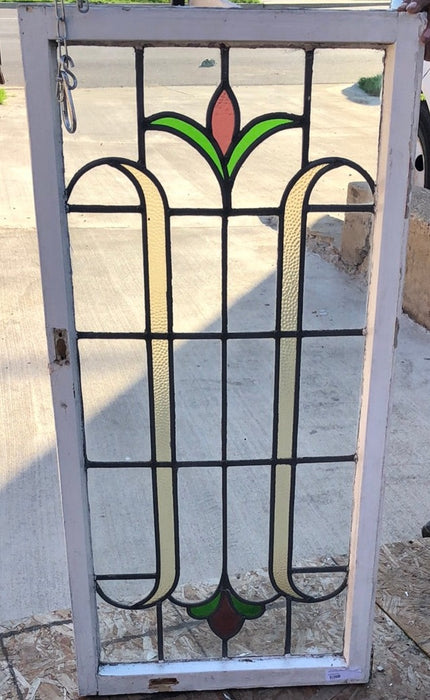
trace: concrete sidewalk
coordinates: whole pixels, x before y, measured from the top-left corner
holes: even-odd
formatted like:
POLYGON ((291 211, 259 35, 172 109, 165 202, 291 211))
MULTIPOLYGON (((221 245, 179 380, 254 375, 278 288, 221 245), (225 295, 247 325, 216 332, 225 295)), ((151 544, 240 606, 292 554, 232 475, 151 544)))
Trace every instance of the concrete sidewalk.
MULTIPOLYGON (((69 603, 58 483, 55 458, 55 442, 47 367, 36 236, 34 225, 27 129, 23 89, 9 88, 7 102, 0 107, 0 189, 2 196, 0 231, 2 262, 0 293, 1 327, 1 358, 0 437, 2 452, 0 469, 0 621, 68 607, 69 603)), ((428 445, 430 365, 430 334, 406 318, 402 318, 397 352, 393 408, 388 453, 383 542, 418 538, 422 523, 430 518, 430 498, 428 490, 428 445)), ((126 407, 129 399, 141 393, 142 370, 127 350, 117 363, 100 348, 87 373, 91 399, 89 429, 94 450, 99 454, 133 450, 134 419, 126 407), (106 430, 118 416, 128 432, 112 434, 106 430), (100 381, 100 359, 105 363, 100 381)), ((133 91, 119 88, 113 95, 111 90, 77 90, 78 133, 65 139, 67 179, 85 161, 105 155, 135 156, 133 91)), ((314 157, 328 153, 345 154, 374 171, 374 148, 363 154, 363 142, 375 140, 379 110, 377 102, 356 103, 349 85, 316 85, 314 100, 314 117, 319 138, 314 142, 314 157), (342 151, 345 138, 349 145, 349 154, 342 151)), ((352 278, 312 253, 307 260, 309 279, 307 310, 310 323, 355 325, 363 315, 366 293, 364 281, 352 278)), ((302 535, 298 535, 298 551, 306 557, 345 551, 350 502, 338 500, 334 513, 340 529, 334 528, 333 513, 324 503, 328 477, 310 469, 311 483, 303 483, 302 535)), ((235 259, 249 272, 245 285, 232 291, 232 312, 257 307, 271 292, 269 226, 245 219, 232 232, 235 259), (246 235, 250 242, 248 259, 244 254, 239 237, 246 235)), ((344 399, 360 390, 354 383, 351 352, 345 347, 349 363, 338 363, 315 345, 307 361, 317 356, 318 372, 312 375, 307 394, 309 404, 317 402, 320 412, 309 413, 306 434, 318 440, 327 427, 320 419, 325 413, 350 411, 344 399)), ((110 233, 126 224, 76 215, 71 223, 74 252, 77 261, 91 239, 97 252, 100 277, 105 275, 117 295, 127 268, 133 253, 132 242, 122 258, 106 243, 110 233), (84 229, 88 238, 81 242, 84 229)), ((210 296, 195 297, 202 279, 201 263, 217 252, 211 227, 201 231, 205 241, 188 271, 194 281, 183 293, 184 308, 192 304, 194 321, 203 329, 217 323, 210 296)), ((250 357, 243 376, 237 375, 237 394, 231 394, 238 407, 237 435, 242 434, 245 417, 239 407, 267 401, 259 392, 258 372, 266 372, 250 357)), ((159 109, 173 100, 177 110, 190 108, 193 100, 205 105, 213 88, 176 87, 151 90, 151 105, 159 109)), ((197 442, 203 437, 194 426, 199 412, 198 400, 207 394, 211 376, 192 376, 192 389, 181 411, 185 427, 197 442)), ((281 87, 242 87, 238 92, 245 114, 252 115, 253 104, 263 101, 267 112, 277 101, 281 87)), ((262 199, 269 196, 272 185, 269 176, 278 160, 275 146, 264 155, 259 186, 262 199)), ((200 504, 209 526, 201 544, 202 551, 207 551, 216 529, 216 513, 204 497, 200 504)), ((259 509, 252 490, 247 491, 237 516, 246 525, 248 508, 259 509)), ((238 565, 245 568, 255 565, 254 547, 247 544, 238 565)), ((203 201, 216 196, 205 178, 198 185, 197 197, 203 201)), ((100 202, 104 187, 89 182, 85 194, 100 202)), ((250 444, 259 440, 258 423, 252 417, 248 434, 250 444)), ((300 97, 298 88, 282 86, 291 106, 300 97)), ((193 182, 193 160, 184 176, 184 191, 189 191, 193 182)), ((81 289, 96 305, 100 290, 89 285, 81 289)), ((103 319, 110 319, 108 284, 105 289, 103 319)), ((331 490, 347 491, 347 482, 341 484, 332 474, 331 490)), ((192 245, 193 231, 189 225, 182 239, 185 246, 192 245)), ((160 140, 155 139, 151 153, 155 160, 160 159, 160 140)), ((348 425, 348 439, 355 434, 356 414, 348 425)), ((340 435, 328 431, 324 439, 336 441, 340 435)), ((94 509, 104 518, 103 504, 97 501, 94 509)), ((106 546, 101 535, 99 552, 106 556, 106 546)), ((247 537, 238 535, 242 550, 247 537)), ((184 386, 191 382, 185 369, 184 386)), ((196 575, 191 562, 189 576, 196 575)), ((126 311, 134 305, 124 301, 126 311)))

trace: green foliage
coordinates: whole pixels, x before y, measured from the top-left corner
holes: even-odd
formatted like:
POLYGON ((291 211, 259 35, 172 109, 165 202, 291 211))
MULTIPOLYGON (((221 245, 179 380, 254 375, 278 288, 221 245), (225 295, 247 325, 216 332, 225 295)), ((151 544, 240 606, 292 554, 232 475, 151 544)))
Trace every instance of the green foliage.
POLYGON ((379 96, 381 91, 382 81, 382 76, 383 75, 379 74, 371 77, 363 77, 359 79, 358 84, 359 87, 370 96, 379 96))
POLYGON ((6 91, 4 88, 0 88, 0 105, 2 104, 6 101, 7 97, 6 91))

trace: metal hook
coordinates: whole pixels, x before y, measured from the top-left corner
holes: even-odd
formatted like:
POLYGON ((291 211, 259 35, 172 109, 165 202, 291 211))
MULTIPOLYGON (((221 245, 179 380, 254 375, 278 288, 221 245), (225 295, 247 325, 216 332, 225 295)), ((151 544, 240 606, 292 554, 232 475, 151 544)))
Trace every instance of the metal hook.
MULTIPOLYGON (((67 28, 66 21, 65 4, 64 0, 55 0, 55 5, 57 24, 57 64, 56 91, 57 99, 60 104, 62 119, 64 126, 69 133, 75 133, 77 126, 77 120, 71 91, 77 87, 78 80, 71 69, 74 67, 74 63, 68 52, 67 39, 67 28)), ((89 0, 76 0, 79 12, 86 13, 89 9, 89 0)))
POLYGON ((77 86, 77 79, 73 72, 70 70, 69 66, 74 68, 74 63, 71 57, 67 55, 63 55, 60 59, 63 67, 59 69, 59 75, 61 75, 62 79, 66 84, 69 90, 74 90, 77 86))
POLYGON ((60 70, 57 79, 57 98, 60 103, 62 117, 63 123, 67 131, 72 134, 76 131, 77 125, 76 113, 72 96, 71 91, 74 88, 69 85, 70 75, 75 79, 74 87, 76 87, 76 79, 70 71, 60 70))
POLYGON ((65 54, 61 54, 60 57, 60 62, 62 63, 63 69, 72 72, 69 70, 75 66, 74 62, 70 55, 67 53, 65 54))

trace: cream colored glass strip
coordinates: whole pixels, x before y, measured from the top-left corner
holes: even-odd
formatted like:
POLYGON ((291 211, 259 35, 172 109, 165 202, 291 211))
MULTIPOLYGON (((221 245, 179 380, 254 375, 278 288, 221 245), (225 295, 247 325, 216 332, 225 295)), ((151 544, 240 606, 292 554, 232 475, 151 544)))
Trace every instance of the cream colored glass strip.
MULTIPOLYGON (((282 280, 281 331, 297 331, 299 291, 302 209, 308 187, 312 179, 327 163, 323 163, 310 168, 293 186, 286 200, 284 214, 282 280)), ((290 464, 277 464, 275 468, 273 545, 273 569, 272 574, 277 587, 286 594, 297 599, 301 597, 293 590, 289 570, 291 527, 291 490, 292 468, 290 464)), ((277 458, 292 459, 294 407, 297 354, 297 338, 282 338, 280 342, 279 355, 279 384, 277 458)))
POLYGON ((168 349, 168 341, 153 339, 152 344, 153 373, 154 408, 155 418, 155 440, 156 462, 169 462, 171 459, 171 446, 170 441, 171 437, 170 428, 170 383, 168 349))
MULTIPOLYGON (((146 209, 148 250, 149 294, 151 332, 165 333, 168 329, 167 305, 166 236, 165 208, 161 195, 155 183, 145 174, 133 167, 126 166, 138 182, 144 195, 146 209)), ((174 502, 173 493, 173 471, 171 467, 157 467, 155 473, 157 496, 158 533, 159 543, 159 581, 146 605, 154 604, 168 594, 174 584, 176 573, 174 502)), ((155 450, 157 462, 171 462, 170 380, 168 340, 154 338, 152 342, 154 411, 155 427, 155 450)))
POLYGON ((159 540, 160 552, 159 575, 158 585, 151 597, 147 602, 148 605, 152 604, 163 598, 170 592, 175 581, 176 569, 175 542, 175 527, 173 493, 173 472, 172 468, 166 467, 157 467, 156 472, 158 503, 157 501, 159 524, 159 540))
POLYGON ((291 465, 285 464, 277 464, 275 470, 275 483, 273 549, 273 554, 272 575, 278 589, 284 593, 294 598, 300 598, 293 589, 290 581, 290 577, 288 569, 288 551, 290 524, 289 520, 290 512, 291 482, 291 465))
POLYGON ((279 376, 278 423, 277 458, 288 459, 292 457, 292 446, 293 432, 292 430, 294 413, 295 376, 297 353, 297 342, 296 338, 282 338, 280 341, 279 376))
MULTIPOLYGON (((125 166, 138 182, 144 194, 146 208, 147 222, 148 254, 149 280, 150 304, 151 332, 167 333, 167 285, 165 211, 163 201, 157 186, 149 177, 137 169, 130 166, 125 166)), ((165 371, 168 372, 168 365, 165 371)))
POLYGON ((320 163, 307 171, 301 176, 292 188, 286 200, 284 214, 283 258, 282 269, 281 330, 286 331, 297 331, 297 319, 299 286, 300 264, 301 236, 302 210, 308 187, 312 179, 321 169, 326 167, 327 163, 320 163))

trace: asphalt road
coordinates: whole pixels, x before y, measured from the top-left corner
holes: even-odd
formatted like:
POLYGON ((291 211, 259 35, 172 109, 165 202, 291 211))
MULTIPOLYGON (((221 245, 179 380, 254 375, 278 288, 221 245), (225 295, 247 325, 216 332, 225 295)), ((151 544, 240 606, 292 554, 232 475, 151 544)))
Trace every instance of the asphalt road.
MULTIPOLYGON (((146 80, 148 85, 209 85, 218 83, 217 51, 203 48, 177 49, 173 48, 149 49, 150 57, 146 64, 146 80)), ((300 84, 302 80, 303 52, 299 50, 275 49, 266 50, 236 49, 232 61, 232 71, 235 85, 253 85, 300 84)), ((70 53, 75 63, 75 71, 80 87, 131 87, 134 83, 134 68, 133 49, 122 47, 75 47, 70 47, 70 53)), ((317 51, 314 70, 315 83, 336 83, 353 84, 362 76, 371 76, 381 71, 382 52, 349 49, 345 50, 325 50, 317 51)), ((8 85, 16 87, 24 85, 17 16, 15 9, 0 9, 0 42, 4 74, 8 85)))

